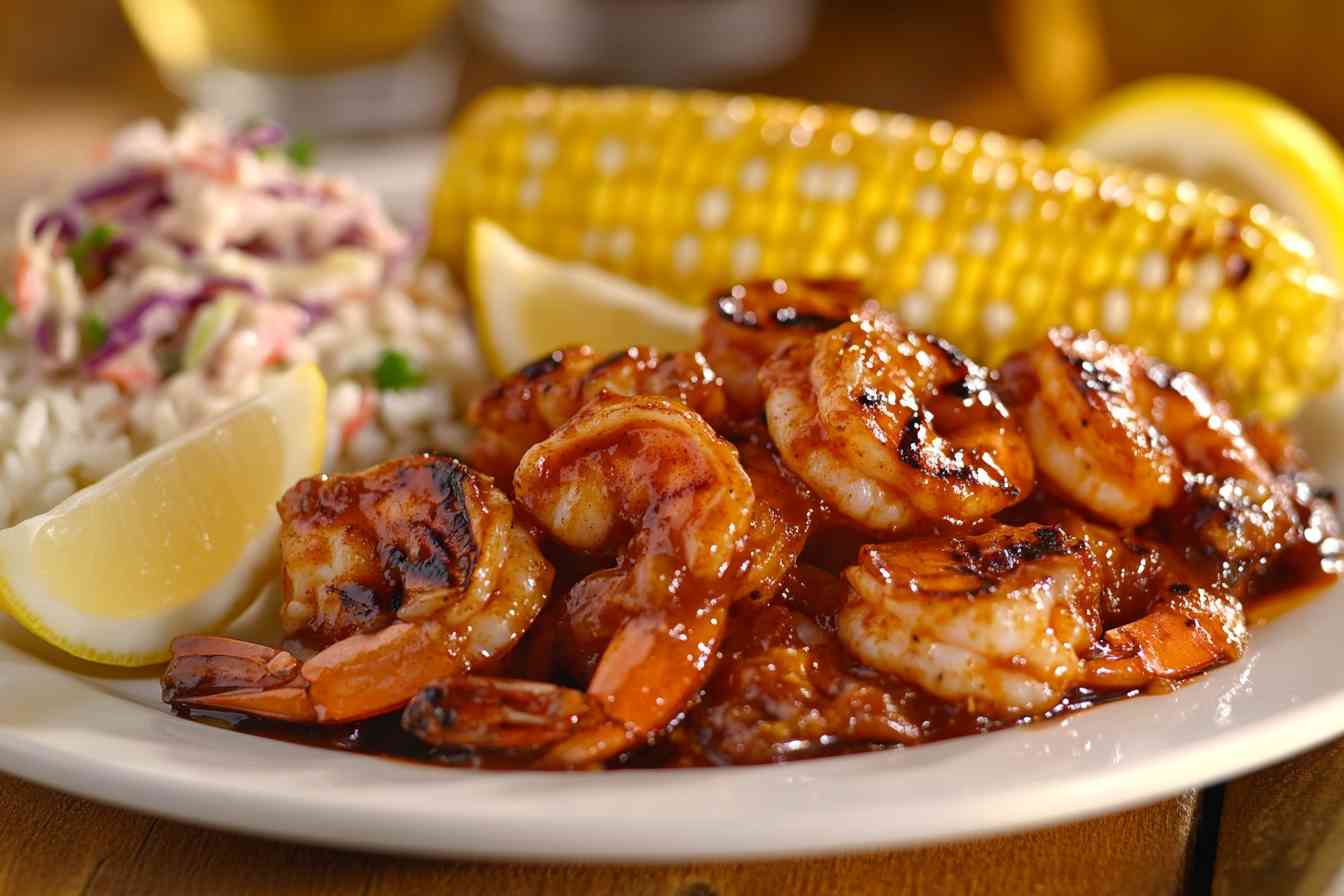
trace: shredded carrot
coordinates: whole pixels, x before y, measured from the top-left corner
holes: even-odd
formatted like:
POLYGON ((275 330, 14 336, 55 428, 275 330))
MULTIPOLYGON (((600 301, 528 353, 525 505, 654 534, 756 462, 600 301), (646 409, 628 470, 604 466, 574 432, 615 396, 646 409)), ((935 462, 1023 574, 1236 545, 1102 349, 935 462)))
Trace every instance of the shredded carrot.
POLYGON ((346 421, 341 430, 341 443, 343 450, 358 432, 364 428, 371 420, 376 409, 377 397, 373 390, 365 389, 362 394, 360 405, 354 414, 346 421))
POLYGON ((37 302, 37 294, 38 286, 29 250, 21 250, 17 256, 15 268, 15 305, 21 318, 26 318, 26 312, 37 302))
POLYGON ((125 362, 119 359, 114 359, 98 369, 95 375, 98 378, 116 385, 125 392, 136 392, 155 384, 158 379, 154 372, 143 364, 135 362, 125 362))

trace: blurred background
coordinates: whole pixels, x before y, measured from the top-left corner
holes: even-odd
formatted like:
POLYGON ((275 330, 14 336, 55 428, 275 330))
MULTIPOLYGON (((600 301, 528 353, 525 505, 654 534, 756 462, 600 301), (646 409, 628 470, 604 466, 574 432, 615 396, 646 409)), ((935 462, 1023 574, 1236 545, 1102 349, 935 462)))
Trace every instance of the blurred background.
MULTIPOLYGON (((455 109, 492 85, 522 81, 662 83, 769 92, 939 116, 1011 133, 1042 135, 1108 87, 1156 72, 1217 73, 1258 84, 1298 104, 1338 136, 1344 134, 1344 106, 1334 98, 1339 38, 1344 37, 1344 4, 1323 0, 1186 0, 1177 16, 1164 0, 1009 0, 941 3, 799 0, 315 0, 0 0, 0 109, 6 151, 0 154, 0 210, 92 154, 112 130, 143 115, 171 118, 193 103, 239 118, 268 114, 321 139, 324 164, 361 168, 412 158, 430 177, 436 137, 455 109)), ((405 202, 422 187, 415 178, 400 179, 405 202)))

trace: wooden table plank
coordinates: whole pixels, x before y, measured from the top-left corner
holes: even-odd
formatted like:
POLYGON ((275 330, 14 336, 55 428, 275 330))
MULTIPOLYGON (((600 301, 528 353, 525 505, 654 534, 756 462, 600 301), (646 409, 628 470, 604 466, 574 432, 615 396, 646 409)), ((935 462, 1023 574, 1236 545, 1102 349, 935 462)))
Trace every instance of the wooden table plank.
POLYGON ((1299 896, 1329 892, 1344 868, 1344 740, 1339 740, 1303 755, 1227 784, 1221 817, 1213 890, 1214 894, 1293 894, 1299 896))
POLYGON ((552 896, 655 893, 659 896, 780 896, 787 893, 919 893, 1178 894, 1186 882, 1198 802, 1194 791, 1147 808, 1053 829, 971 843, 873 855, 801 861, 679 867, 599 867, 433 862, 284 844, 159 820, 67 796, 0 774, 0 894, 147 894, 191 892, 194 896, 352 892, 392 896, 410 893, 537 893, 552 896))

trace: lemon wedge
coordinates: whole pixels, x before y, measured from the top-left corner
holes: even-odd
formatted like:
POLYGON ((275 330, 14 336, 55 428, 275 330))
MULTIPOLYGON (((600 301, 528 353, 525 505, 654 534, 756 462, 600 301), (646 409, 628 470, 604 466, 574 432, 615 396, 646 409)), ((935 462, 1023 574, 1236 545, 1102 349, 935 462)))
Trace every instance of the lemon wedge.
POLYGON ((315 366, 307 364, 275 378, 259 395, 144 455, 47 512, 0 532, 0 606, 36 635, 76 657, 118 666, 146 665, 167 659, 170 640, 179 634, 216 630, 243 610, 263 580, 275 570, 278 521, 274 505, 292 483, 321 469, 325 439, 325 382, 315 366))
POLYGON ((1059 142, 1083 149, 1100 158, 1198 181, 1267 206, 1293 219, 1315 247, 1323 270, 1337 278, 1344 272, 1344 157, 1335 142, 1304 114, 1260 89, 1211 78, 1171 77, 1142 81, 1112 93, 1058 135, 1059 142))
POLYGON ((502 376, 562 345, 586 343, 599 352, 610 352, 635 344, 651 344, 670 351, 694 346, 703 313, 674 301, 659 293, 582 262, 562 262, 539 254, 522 245, 500 226, 487 220, 474 219, 471 226, 467 268, 468 289, 482 350, 494 374, 502 376))

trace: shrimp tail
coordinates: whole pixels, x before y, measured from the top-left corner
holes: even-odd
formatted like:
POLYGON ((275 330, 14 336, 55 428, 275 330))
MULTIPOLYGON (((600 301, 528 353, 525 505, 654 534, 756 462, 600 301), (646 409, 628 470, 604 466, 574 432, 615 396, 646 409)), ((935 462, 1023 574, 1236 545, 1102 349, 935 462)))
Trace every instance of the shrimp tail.
POLYGON ((584 692, 544 682, 476 676, 463 676, 431 684, 409 702, 402 716, 402 728, 428 745, 523 751, 543 749, 572 734, 575 727, 587 727, 607 720, 599 703, 584 692))
POLYGON ((461 654, 430 642, 421 626, 398 623, 375 633, 356 635, 336 643, 302 664, 288 652, 229 638, 191 636, 174 641, 172 658, 161 680, 164 701, 178 707, 230 711, 285 721, 340 725, 399 709, 431 680, 463 673, 465 664, 461 654))
POLYGON ((1244 652, 1248 636, 1240 603, 1234 598, 1203 589, 1196 589, 1181 595, 1180 599, 1161 602, 1141 618, 1105 633, 1106 655, 1085 662, 1082 682, 1085 686, 1106 690, 1140 687, 1157 680, 1174 681, 1189 677, 1211 667, 1233 661, 1244 652))
POLYGON ((163 699, 175 707, 226 710, 291 722, 314 722, 318 716, 298 660, 288 652, 226 637, 204 636, 187 636, 176 639, 172 645, 172 658, 161 679, 163 699))
POLYGON ((173 706, 236 712, 256 717, 295 723, 315 723, 319 721, 317 711, 307 687, 288 686, 264 690, 237 690, 201 697, 183 698, 173 701, 173 706))

